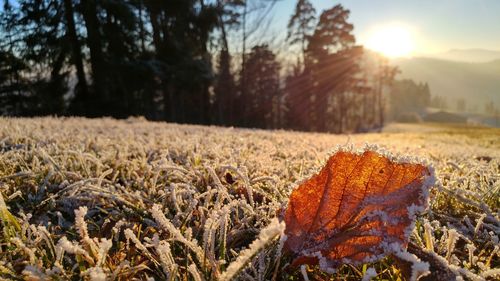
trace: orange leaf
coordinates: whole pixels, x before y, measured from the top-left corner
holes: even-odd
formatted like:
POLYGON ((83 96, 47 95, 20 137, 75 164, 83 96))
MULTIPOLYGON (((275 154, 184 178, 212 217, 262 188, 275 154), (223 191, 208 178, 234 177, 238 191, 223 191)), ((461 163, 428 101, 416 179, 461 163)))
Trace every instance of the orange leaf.
POLYGON ((345 263, 357 264, 375 261, 390 253, 392 249, 407 246, 409 236, 414 226, 415 215, 424 210, 427 204, 428 190, 434 182, 434 178, 431 174, 431 169, 421 164, 413 163, 396 162, 374 151, 366 151, 361 154, 344 151, 339 151, 330 157, 327 163, 320 172, 301 184, 292 193, 284 217, 286 224, 286 236, 285 249, 293 253, 295 257, 292 266, 303 264, 319 264, 323 270, 330 271, 345 263))

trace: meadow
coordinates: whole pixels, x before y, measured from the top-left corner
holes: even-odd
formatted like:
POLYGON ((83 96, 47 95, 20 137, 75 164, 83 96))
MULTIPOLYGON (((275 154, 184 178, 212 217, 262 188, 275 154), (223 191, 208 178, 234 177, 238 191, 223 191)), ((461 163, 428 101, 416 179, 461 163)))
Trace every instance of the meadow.
POLYGON ((234 279, 241 280, 378 280, 404 280, 409 278, 408 269, 389 256, 377 262, 360 266, 344 265, 333 275, 322 272, 316 267, 291 268, 289 258, 281 253, 283 224, 276 219, 296 184, 316 172, 324 163, 335 147, 349 145, 360 148, 366 143, 375 144, 395 154, 428 159, 436 171, 437 181, 431 192, 429 210, 419 216, 411 238, 409 251, 421 262, 429 265, 430 273, 420 279, 495 280, 500 277, 500 129, 436 124, 406 125, 402 124, 390 125, 383 132, 349 135, 257 130, 150 122, 142 118, 130 118, 125 120, 70 118, 0 118, 0 217, 3 227, 0 237, 0 278, 16 280, 200 280, 234 279))

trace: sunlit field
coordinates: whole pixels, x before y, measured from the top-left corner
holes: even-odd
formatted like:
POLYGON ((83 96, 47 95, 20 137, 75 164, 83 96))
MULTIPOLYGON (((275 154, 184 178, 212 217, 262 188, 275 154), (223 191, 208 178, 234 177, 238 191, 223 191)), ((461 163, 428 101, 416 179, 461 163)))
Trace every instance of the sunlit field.
POLYGON ((273 220, 285 205, 293 186, 322 166, 330 152, 338 145, 353 145, 361 148, 365 143, 376 144, 394 153, 428 159, 436 169, 437 183, 431 192, 430 209, 418 218, 408 249, 421 262, 428 263, 432 274, 420 280, 452 280, 454 276, 469 280, 498 280, 500 269, 499 249, 500 163, 500 129, 432 124, 407 125, 391 124, 381 133, 338 135, 183 125, 147 121, 141 118, 131 118, 126 120, 69 118, 0 118, 0 185, 1 189, 0 216, 2 223, 0 262, 0 277, 8 279, 51 280, 81 279, 100 280, 210 280, 221 278, 229 267, 236 270, 238 280, 360 280, 369 269, 377 271, 373 280, 404 280, 411 275, 410 267, 387 257, 376 263, 359 266, 343 265, 336 274, 329 275, 313 267, 291 268, 289 258, 281 253, 279 235, 264 235, 261 230, 271 233, 273 220), (260 244, 248 251, 251 243, 258 239, 260 244))

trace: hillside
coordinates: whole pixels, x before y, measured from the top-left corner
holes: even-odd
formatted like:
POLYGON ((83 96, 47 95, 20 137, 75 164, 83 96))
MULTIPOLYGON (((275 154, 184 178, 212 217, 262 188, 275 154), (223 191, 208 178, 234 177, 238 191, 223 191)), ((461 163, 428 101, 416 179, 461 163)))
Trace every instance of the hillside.
POLYGON ((500 149, 498 130, 478 127, 431 125, 413 125, 391 126, 390 132, 378 134, 337 135, 181 125, 146 121, 139 117, 120 121, 109 119, 56 118, 20 119, 0 117, 0 218, 4 227, 0 237, 0 277, 11 280, 86 280, 216 280, 230 267, 237 267, 240 280, 360 280, 369 267, 376 280, 402 280, 407 268, 390 257, 362 266, 344 265, 333 275, 320 272, 317 267, 289 268, 289 257, 282 254, 278 237, 258 234, 273 222, 297 182, 318 170, 336 146, 350 144, 361 148, 365 142, 376 144, 396 154, 427 158, 436 171, 437 183, 432 192, 429 211, 420 215, 411 237, 412 253, 410 262, 421 270, 428 266, 433 274, 450 274, 477 280, 494 280, 500 268, 498 237, 500 229, 499 213, 500 149), (245 251, 259 236, 262 240, 256 252, 245 251))
POLYGON ((453 49, 446 52, 436 54, 428 56, 430 57, 438 59, 465 62, 472 62, 479 63, 490 62, 496 60, 500 60, 500 51, 496 50, 479 49, 453 49))
POLYGON ((417 57, 408 59, 399 59, 394 61, 394 64, 398 66, 402 72, 398 78, 408 78, 417 81, 428 82, 432 95, 438 95, 446 98, 448 102, 448 106, 453 109, 456 107, 456 101, 461 98, 465 99, 468 108, 476 108, 479 112, 484 110, 484 106, 486 102, 493 101, 498 107, 500 104, 500 60, 497 60, 485 63, 471 63, 436 59, 430 58, 417 57))

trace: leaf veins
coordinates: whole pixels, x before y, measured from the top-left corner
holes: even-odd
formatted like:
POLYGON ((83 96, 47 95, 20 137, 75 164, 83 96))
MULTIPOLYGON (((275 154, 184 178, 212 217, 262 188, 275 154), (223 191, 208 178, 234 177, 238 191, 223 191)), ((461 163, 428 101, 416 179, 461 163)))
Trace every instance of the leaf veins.
POLYGON ((284 248, 295 255, 294 265, 319 263, 323 270, 333 270, 344 263, 358 264, 377 260, 390 252, 391 247, 406 247, 413 225, 416 213, 424 210, 427 200, 428 188, 433 184, 429 169, 421 164, 395 162, 374 151, 366 151, 361 154, 343 151, 333 154, 320 172, 304 182, 293 191, 284 215, 287 239, 284 248))

